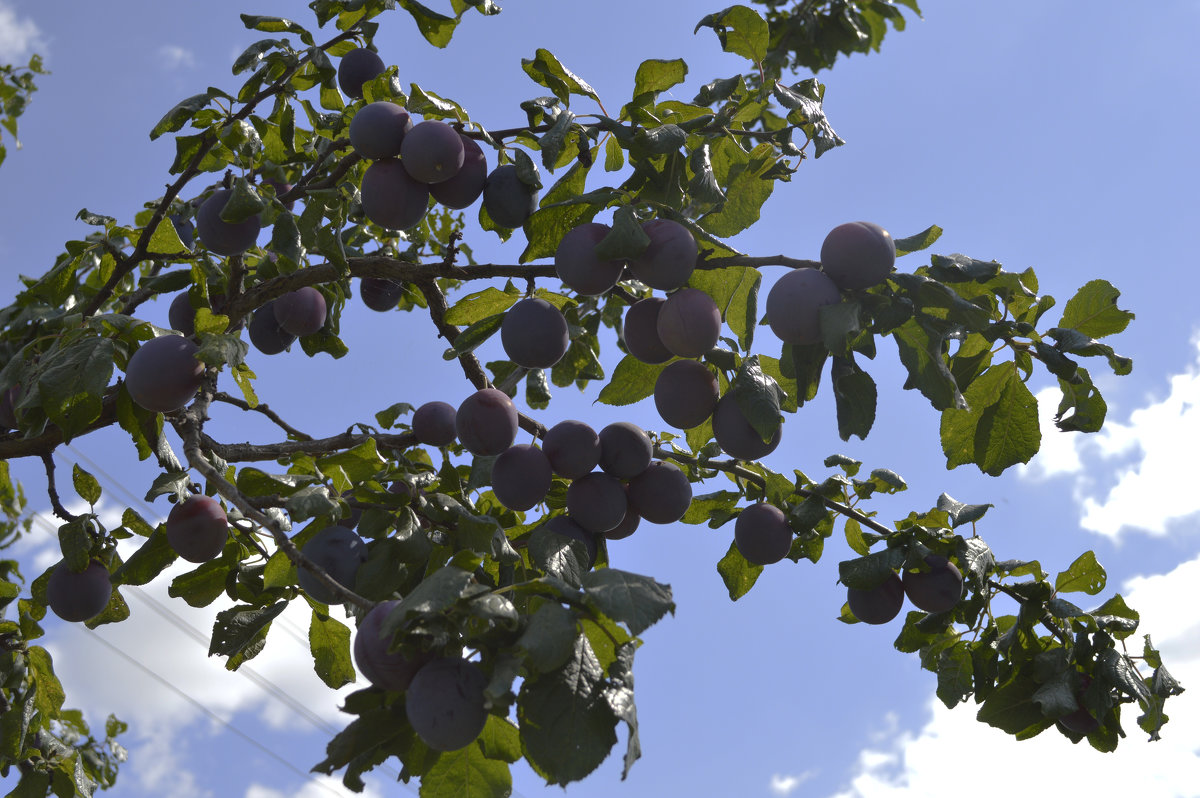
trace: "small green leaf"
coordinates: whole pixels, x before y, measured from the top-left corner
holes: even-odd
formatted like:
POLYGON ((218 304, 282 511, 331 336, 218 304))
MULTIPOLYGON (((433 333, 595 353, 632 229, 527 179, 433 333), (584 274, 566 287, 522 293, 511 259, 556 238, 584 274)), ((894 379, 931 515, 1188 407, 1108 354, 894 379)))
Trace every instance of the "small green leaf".
POLYGON ((766 57, 770 34, 767 22, 755 11, 745 6, 736 5, 719 12, 707 15, 697 23, 694 33, 702 27, 712 28, 716 32, 724 51, 738 54, 756 63, 760 62, 766 57))
POLYGON ((247 605, 236 605, 217 614, 208 656, 223 655, 229 658, 226 664, 227 669, 234 670, 244 661, 257 655, 265 645, 265 639, 271 623, 287 607, 288 601, 280 601, 267 607, 255 607, 247 605))
POLYGON ((763 570, 763 566, 748 562, 741 553, 734 541, 725 555, 718 563, 717 569, 727 588, 730 598, 735 601, 750 591, 763 570))
POLYGON ((1120 296, 1120 292, 1105 280, 1096 279, 1087 283, 1067 302, 1059 326, 1074 329, 1090 338, 1097 339, 1123 331, 1134 317, 1133 313, 1118 308, 1116 303, 1120 296))
POLYGON ((633 404, 653 394, 657 378, 667 364, 647 364, 630 355, 625 355, 615 368, 610 382, 600 391, 597 400, 607 405, 621 406, 633 404))
POLYGON ((94 507, 101 497, 101 488, 94 476, 82 468, 76 463, 72 467, 73 484, 78 495, 94 507))
POLYGON ((1088 551, 1081 555, 1064 571, 1056 575, 1054 586, 1056 592, 1081 592, 1091 595, 1096 595, 1104 589, 1107 579, 1107 575, 1103 567, 1097 562, 1094 552, 1088 551))
POLYGON ((900 239, 895 239, 896 256, 898 257, 926 249, 939 239, 943 231, 939 226, 933 225, 925 230, 912 236, 900 239))
POLYGON ((355 671, 351 662, 350 645, 350 630, 346 625, 333 618, 318 612, 313 609, 309 632, 309 643, 314 662, 314 668, 320 679, 332 689, 337 689, 355 680, 355 671))
POLYGON ((461 298, 446 312, 445 320, 448 324, 459 325, 470 325, 504 312, 521 298, 521 293, 511 284, 503 291, 491 286, 481 291, 469 294, 461 298))

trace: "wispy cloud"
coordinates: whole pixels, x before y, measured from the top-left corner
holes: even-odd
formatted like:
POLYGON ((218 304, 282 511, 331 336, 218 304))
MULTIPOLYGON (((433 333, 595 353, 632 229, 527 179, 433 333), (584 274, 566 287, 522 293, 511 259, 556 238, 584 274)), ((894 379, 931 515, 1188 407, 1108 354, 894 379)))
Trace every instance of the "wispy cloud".
POLYGON ((1200 513, 1200 492, 1193 489, 1193 476, 1196 442, 1200 440, 1200 339, 1197 339, 1197 361, 1182 373, 1171 378, 1167 395, 1132 411, 1124 423, 1110 416, 1101 432, 1091 435, 1059 432, 1052 423, 1058 399, 1058 390, 1046 390, 1037 395, 1042 416, 1042 450, 1022 474, 1034 479, 1063 476, 1073 479, 1073 495, 1081 510, 1081 527, 1117 540, 1122 533, 1135 530, 1154 535, 1166 535, 1172 523, 1200 513), (1147 501, 1148 496, 1170 496, 1170 501, 1147 501))
POLYGON ((12 6, 7 2, 0 0, 0 63, 10 64, 26 62, 31 54, 37 52, 45 57, 48 47, 41 31, 32 19, 20 17, 12 6))
POLYGON ((773 774, 770 781, 769 788, 772 794, 780 796, 787 796, 794 792, 799 786, 810 779, 813 775, 811 771, 807 771, 798 776, 794 775, 787 775, 773 774))
POLYGON ((169 69, 190 69, 196 67, 196 60, 194 54, 189 50, 177 45, 162 45, 158 51, 158 55, 162 60, 165 67, 169 69))

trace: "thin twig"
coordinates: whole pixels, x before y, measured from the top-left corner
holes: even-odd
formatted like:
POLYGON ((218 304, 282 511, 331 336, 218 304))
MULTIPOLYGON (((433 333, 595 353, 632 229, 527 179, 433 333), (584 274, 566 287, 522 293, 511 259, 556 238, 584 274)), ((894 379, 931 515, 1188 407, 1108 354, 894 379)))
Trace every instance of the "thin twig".
POLYGON ((224 392, 218 391, 213 395, 213 400, 233 405, 243 410, 257 412, 264 415, 282 429, 290 436, 301 441, 309 441, 313 440, 312 436, 298 430, 293 427, 285 421, 266 404, 259 404, 253 407, 243 399, 236 397, 224 392))
POLYGON ((68 522, 77 520, 78 516, 71 513, 62 505, 57 491, 55 479, 55 465, 52 454, 46 453, 41 455, 47 478, 47 492, 55 515, 68 522))

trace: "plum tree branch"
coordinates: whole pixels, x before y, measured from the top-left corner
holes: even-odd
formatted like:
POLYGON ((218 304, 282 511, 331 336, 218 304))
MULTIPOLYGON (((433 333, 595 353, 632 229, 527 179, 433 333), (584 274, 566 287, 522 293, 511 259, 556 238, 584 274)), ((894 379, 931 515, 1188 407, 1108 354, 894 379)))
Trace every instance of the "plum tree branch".
POLYGON ((47 479, 47 492, 55 515, 68 522, 77 520, 78 516, 71 513, 62 505, 57 491, 55 475, 56 468, 52 454, 44 453, 39 456, 43 463, 47 479))
POLYGON ((256 412, 264 415, 282 429, 289 435, 302 441, 312 441, 312 436, 298 430, 286 422, 265 403, 261 403, 253 407, 243 399, 233 396, 225 392, 218 391, 213 396, 213 400, 238 407, 243 410, 256 412))

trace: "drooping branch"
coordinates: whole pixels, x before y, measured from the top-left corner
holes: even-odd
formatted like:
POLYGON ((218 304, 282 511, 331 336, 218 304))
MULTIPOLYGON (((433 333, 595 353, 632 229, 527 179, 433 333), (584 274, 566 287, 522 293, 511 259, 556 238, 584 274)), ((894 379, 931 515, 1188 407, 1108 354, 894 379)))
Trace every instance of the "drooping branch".
POLYGON ((230 404, 243 410, 256 412, 264 415, 290 436, 302 441, 312 441, 312 436, 298 430, 286 422, 264 402, 252 407, 249 403, 242 399, 218 390, 213 396, 214 401, 230 404))

